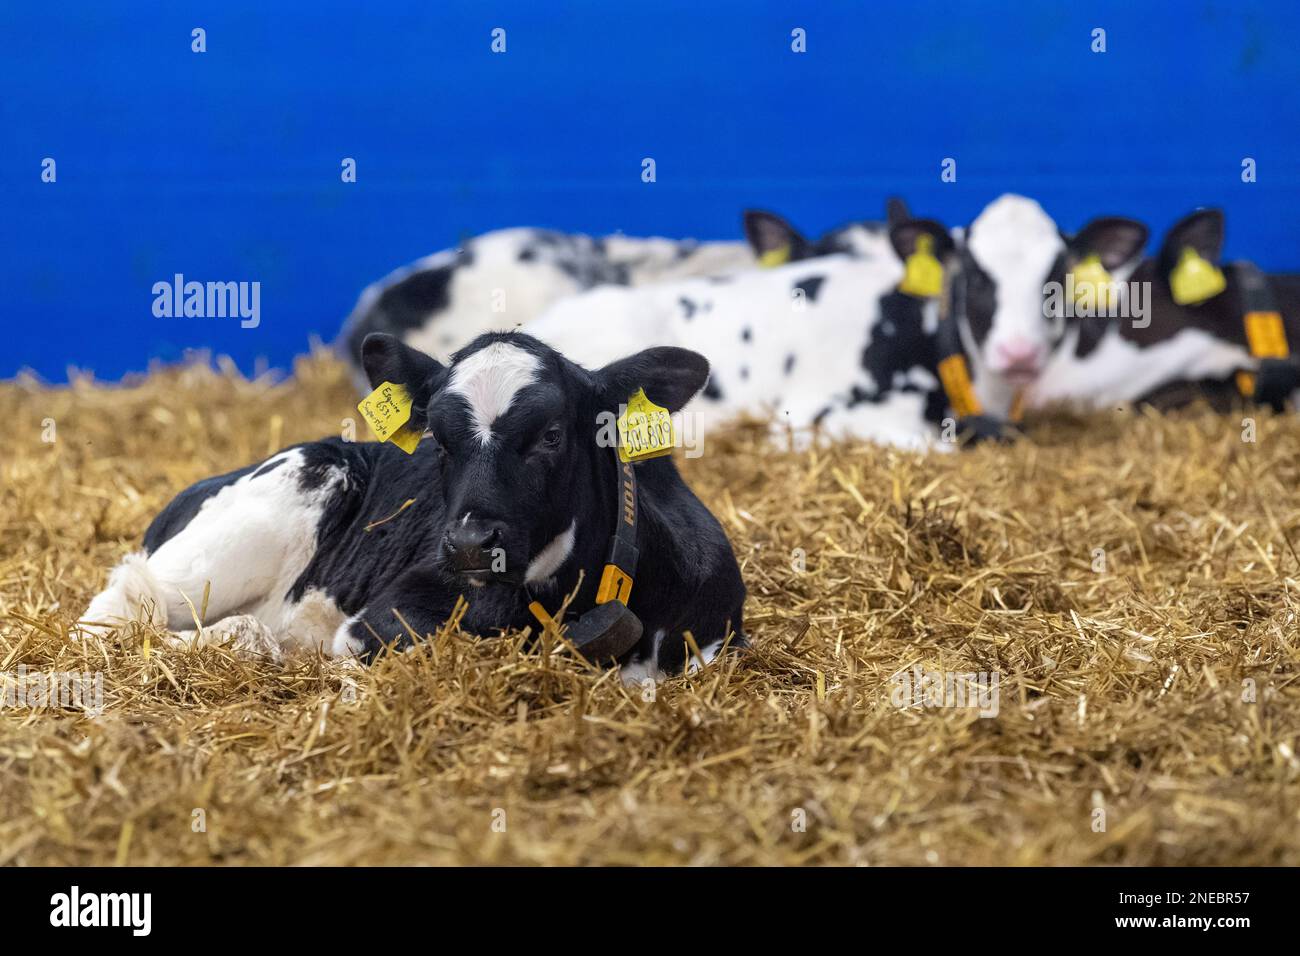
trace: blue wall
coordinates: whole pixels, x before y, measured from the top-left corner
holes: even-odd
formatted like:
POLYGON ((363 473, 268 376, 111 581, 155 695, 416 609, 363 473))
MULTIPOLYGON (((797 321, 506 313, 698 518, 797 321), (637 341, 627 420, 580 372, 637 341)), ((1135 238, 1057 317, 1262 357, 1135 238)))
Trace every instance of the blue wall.
POLYGON ((1293 2, 1063 3, 776 2, 459 0, 386 4, 145 2, 117 4, 7 0, 0 9, 0 320, 0 378, 26 366, 57 382, 73 364, 109 379, 202 346, 231 355, 248 370, 260 356, 283 368, 314 334, 331 339, 362 285, 400 264, 482 230, 522 223, 593 232, 736 238, 743 206, 780 210, 810 232, 880 212, 886 194, 901 193, 918 212, 961 223, 1005 189, 1034 195, 1068 229, 1106 210, 1138 216, 1159 232, 1196 204, 1227 208, 1230 255, 1252 257, 1269 269, 1300 267, 1300 5, 1293 2), (261 326, 243 330, 236 319, 155 319, 151 286, 179 272, 192 279, 261 281, 261 326), (1242 184, 1239 164, 1247 155, 1258 161, 1258 183, 1242 184), (340 158, 357 158, 359 182, 340 182, 340 158), (958 182, 938 180, 943 157, 958 159, 958 182), (489 52, 493 27, 507 29, 507 54, 489 52), (1091 29, 1106 28, 1108 52, 1090 53, 1091 29), (190 30, 206 28, 208 52, 191 53, 190 30), (807 30, 807 54, 789 50, 793 27, 807 30), (656 158, 658 182, 641 183, 640 161, 656 158), (57 160, 57 183, 40 182, 44 157, 57 160))

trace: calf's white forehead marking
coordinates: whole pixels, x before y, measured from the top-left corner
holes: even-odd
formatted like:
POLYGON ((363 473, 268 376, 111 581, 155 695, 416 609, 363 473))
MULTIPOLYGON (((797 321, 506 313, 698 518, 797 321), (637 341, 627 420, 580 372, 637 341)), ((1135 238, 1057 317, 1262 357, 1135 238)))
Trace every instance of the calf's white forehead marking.
POLYGON ((1056 225, 1036 201, 1023 197, 1009 194, 1001 197, 986 207, 972 225, 969 235, 969 249, 976 260, 986 271, 1013 272, 1024 271, 1035 263, 1046 260, 1040 274, 1035 279, 1045 278, 1046 272, 1064 245, 1056 225))
POLYGON ((1022 336, 1034 341, 1046 338, 1048 322, 1043 311, 1044 286, 1056 259, 1066 247, 1056 225, 1036 201, 1009 193, 992 202, 973 223, 969 235, 968 248, 972 256, 995 284, 997 304, 990 341, 1022 336))
POLYGON ((496 342, 468 356, 453 367, 448 390, 464 398, 468 406, 475 433, 485 446, 491 441, 491 424, 507 411, 519 391, 536 380, 541 364, 537 357, 514 345, 504 342, 496 342))

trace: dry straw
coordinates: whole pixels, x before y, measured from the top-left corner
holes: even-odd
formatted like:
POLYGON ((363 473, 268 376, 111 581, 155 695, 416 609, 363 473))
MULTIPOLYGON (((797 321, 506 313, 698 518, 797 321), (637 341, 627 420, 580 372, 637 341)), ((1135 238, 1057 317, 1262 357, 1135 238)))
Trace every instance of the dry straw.
POLYGON ((248 660, 221 648, 163 649, 159 634, 134 626, 104 641, 69 642, 68 626, 168 497, 193 480, 248 463, 288 443, 338 432, 356 400, 339 365, 316 356, 282 385, 197 366, 157 372, 125 388, 44 388, 27 380, 0 386, 6 441, 0 460, 0 668, 102 671, 106 711, 94 720, 72 710, 4 708, 0 725, 0 862, 100 864, 596 863, 873 864, 1300 863, 1300 690, 1297 673, 1300 423, 1261 415, 1256 443, 1243 442, 1239 419, 1192 413, 1167 419, 1123 413, 1042 423, 1022 445, 925 458, 857 444, 797 453, 766 442, 756 426, 709 435, 704 458, 681 462, 686 476, 722 521, 744 566, 753 652, 644 693, 582 664, 550 640, 529 650, 519 635, 479 641, 450 628, 416 651, 359 671, 320 659, 248 660), (985 720, 970 708, 893 706, 890 676, 913 670, 999 674, 999 715, 985 720))

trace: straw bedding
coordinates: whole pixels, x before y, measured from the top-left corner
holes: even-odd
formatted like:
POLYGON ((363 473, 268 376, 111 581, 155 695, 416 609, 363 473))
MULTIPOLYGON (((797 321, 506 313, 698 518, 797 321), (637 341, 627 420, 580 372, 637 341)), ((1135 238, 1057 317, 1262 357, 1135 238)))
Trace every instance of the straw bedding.
POLYGON ((288 443, 339 432, 356 401, 339 365, 317 355, 281 385, 203 366, 157 371, 128 387, 0 385, 6 436, 0 464, 0 667, 103 672, 105 712, 94 720, 72 709, 5 707, 0 717, 0 863, 354 864, 459 863, 586 864, 1300 864, 1300 693, 1297 666, 1300 422, 1259 412, 1257 441, 1243 442, 1240 419, 1195 412, 1164 418, 1124 413, 1043 422, 1019 446, 924 458, 861 445, 792 452, 752 425, 708 435, 704 456, 681 467, 732 538, 748 585, 752 652, 649 690, 623 687, 550 644, 528 648, 520 636, 478 641, 450 627, 417 650, 363 670, 313 658, 274 663, 219 647, 177 651, 140 626, 99 641, 70 642, 67 628, 166 500, 190 481, 250 462, 288 443), (999 675, 998 716, 984 719, 971 707, 895 707, 891 676, 912 670, 999 675))

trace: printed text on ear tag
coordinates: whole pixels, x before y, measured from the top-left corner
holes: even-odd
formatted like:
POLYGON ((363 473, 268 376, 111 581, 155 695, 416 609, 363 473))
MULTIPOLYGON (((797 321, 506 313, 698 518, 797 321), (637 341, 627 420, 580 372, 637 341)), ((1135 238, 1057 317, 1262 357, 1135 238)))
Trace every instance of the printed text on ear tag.
POLYGON ((412 411, 412 401, 405 387, 385 381, 356 406, 373 434, 381 441, 391 441, 408 454, 413 453, 420 440, 420 434, 407 427, 412 411))
POLYGON ((770 250, 762 254, 758 261, 761 268, 771 268, 784 264, 789 261, 791 253, 791 248, 789 244, 770 250))
POLYGON ((1079 262, 1072 271, 1074 282, 1074 295, 1076 304, 1090 304, 1098 310, 1105 311, 1109 306, 1113 292, 1113 280, 1097 255, 1089 255, 1079 262))
POLYGON ((899 292, 916 297, 929 298, 940 296, 942 289, 943 267, 933 253, 934 240, 932 236, 924 234, 918 237, 915 251, 905 260, 905 276, 898 286, 899 292))
POLYGON ((635 462, 670 454, 674 446, 674 434, 671 416, 667 409, 653 403, 646 395, 642 388, 629 398, 627 405, 617 421, 620 460, 624 462, 635 462))
POLYGON ((1226 279, 1220 269, 1202 257, 1192 247, 1184 247, 1178 263, 1170 274, 1170 284, 1173 298, 1176 304, 1183 305, 1199 304, 1221 293, 1226 287, 1226 279))

